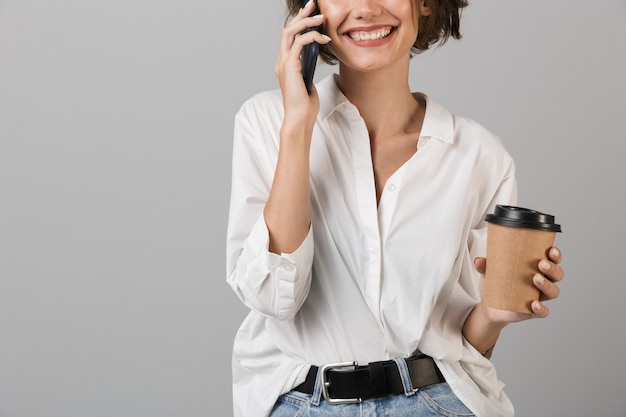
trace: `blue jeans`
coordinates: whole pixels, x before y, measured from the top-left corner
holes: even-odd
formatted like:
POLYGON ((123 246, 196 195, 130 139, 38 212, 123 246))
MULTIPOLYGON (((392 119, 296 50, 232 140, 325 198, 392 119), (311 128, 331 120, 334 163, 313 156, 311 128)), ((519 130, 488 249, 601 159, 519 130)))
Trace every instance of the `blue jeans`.
POLYGON ((317 378, 313 395, 292 391, 280 396, 269 417, 393 417, 456 417, 460 416, 475 417, 473 413, 460 401, 445 382, 424 387, 414 393, 404 359, 396 359, 406 393, 379 398, 372 398, 356 404, 330 404, 322 399, 320 374, 317 378))

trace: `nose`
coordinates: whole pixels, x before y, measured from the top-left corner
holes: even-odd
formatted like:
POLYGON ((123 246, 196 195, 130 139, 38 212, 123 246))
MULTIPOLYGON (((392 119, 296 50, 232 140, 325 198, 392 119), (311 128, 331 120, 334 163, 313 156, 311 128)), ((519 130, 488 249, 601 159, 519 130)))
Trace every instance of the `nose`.
POLYGON ((382 6, 379 0, 352 0, 353 6, 352 10, 356 18, 367 20, 368 19, 380 15, 382 11, 382 6))

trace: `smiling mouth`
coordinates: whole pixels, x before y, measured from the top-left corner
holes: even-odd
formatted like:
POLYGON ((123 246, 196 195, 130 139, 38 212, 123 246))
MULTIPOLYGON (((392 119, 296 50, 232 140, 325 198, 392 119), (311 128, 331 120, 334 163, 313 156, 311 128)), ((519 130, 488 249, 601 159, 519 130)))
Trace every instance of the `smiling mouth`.
POLYGON ((346 33, 350 38, 356 41, 364 41, 379 40, 385 38, 390 35, 393 30, 393 27, 389 27, 381 28, 377 30, 371 31, 357 31, 346 33))

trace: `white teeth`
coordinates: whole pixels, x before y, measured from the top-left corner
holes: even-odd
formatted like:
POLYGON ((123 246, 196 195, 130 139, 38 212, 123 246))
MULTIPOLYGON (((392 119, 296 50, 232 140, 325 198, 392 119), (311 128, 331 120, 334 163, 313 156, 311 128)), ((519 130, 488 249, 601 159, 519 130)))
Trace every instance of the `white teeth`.
POLYGON ((377 31, 369 32, 362 31, 356 32, 350 32, 349 37, 353 39, 358 41, 375 40, 381 39, 387 37, 391 32, 392 28, 385 28, 377 31))

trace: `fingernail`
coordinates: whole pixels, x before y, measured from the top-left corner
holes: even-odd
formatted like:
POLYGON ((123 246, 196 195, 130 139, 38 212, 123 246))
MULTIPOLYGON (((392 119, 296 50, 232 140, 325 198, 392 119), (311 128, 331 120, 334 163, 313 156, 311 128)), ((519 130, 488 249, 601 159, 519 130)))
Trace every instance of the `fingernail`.
POLYGON ((322 37, 327 40, 329 41, 333 41, 332 40, 329 36, 322 34, 322 37))
POLYGON ((541 306, 540 303, 535 301, 535 302, 532 303, 532 308, 535 312, 539 312, 541 310, 541 306))
POLYGON ((311 16, 311 17, 316 19, 320 19, 324 17, 323 14, 316 14, 318 15, 311 16))
POLYGON ((544 260, 540 262, 540 269, 547 271, 550 270, 550 264, 546 261, 544 260))
POLYGON ((309 0, 303 7, 303 9, 308 7, 312 2, 314 0, 309 0))
POLYGON ((560 256, 560 251, 556 248, 552 248, 551 251, 553 257, 557 257, 560 256))
POLYGON ((545 283, 545 279, 542 275, 538 274, 537 273, 534 277, 535 282, 539 285, 544 285, 545 283))

